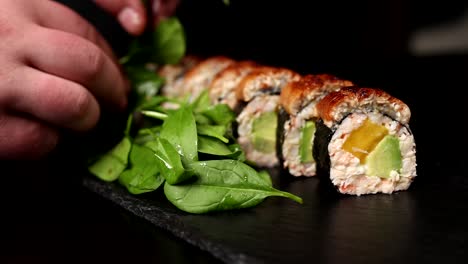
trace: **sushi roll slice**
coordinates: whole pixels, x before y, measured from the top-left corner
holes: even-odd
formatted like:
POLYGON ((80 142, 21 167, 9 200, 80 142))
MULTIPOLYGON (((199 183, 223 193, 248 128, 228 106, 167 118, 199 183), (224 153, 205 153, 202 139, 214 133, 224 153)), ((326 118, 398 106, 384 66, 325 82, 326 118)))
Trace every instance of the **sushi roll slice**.
POLYGON ((317 105, 318 114, 322 121, 317 124, 317 130, 314 145, 314 150, 318 165, 329 173, 330 180, 340 193, 355 195, 383 193, 389 193, 408 189, 410 185, 416 176, 416 150, 414 138, 409 126, 409 122, 411 114, 409 107, 400 100, 379 89, 351 87, 327 94, 317 105))
POLYGON ((185 73, 198 64, 202 60, 199 57, 191 55, 187 55, 177 64, 167 64, 162 66, 157 72, 160 76, 164 78, 164 85, 161 89, 161 94, 168 97, 173 98, 177 98, 183 96, 182 84, 184 79, 185 73))
POLYGON ((209 88, 214 77, 221 71, 227 67, 235 63, 236 61, 230 58, 223 56, 213 56, 202 61, 195 66, 186 73, 184 79, 182 83, 182 94, 185 96, 189 96, 190 101, 196 99, 204 90, 209 88))
POLYGON ((259 67, 258 64, 252 61, 239 61, 241 62, 234 63, 227 67, 223 70, 218 73, 213 80, 209 89, 209 93, 210 99, 213 104, 227 104, 230 108, 234 110, 238 108, 238 100, 236 96, 236 89, 239 84, 244 77, 255 69, 259 67))
POLYGON ((317 75, 307 75, 303 77, 298 81, 289 83, 282 91, 280 97, 280 121, 278 125, 280 138, 280 146, 278 153, 283 166, 292 176, 316 176, 316 164, 313 155, 313 144, 315 133, 315 124, 318 119, 316 105, 324 96, 330 92, 335 91, 347 86, 351 86, 352 82, 340 79, 334 76, 326 74, 321 74, 317 75))
POLYGON ((237 98, 245 104, 237 117, 237 122, 238 142, 243 149, 246 155, 246 159, 258 167, 265 167, 270 168, 278 165, 278 159, 276 154, 278 111, 280 93, 284 86, 290 82, 299 80, 300 74, 288 69, 269 67, 260 67, 245 76, 236 89, 237 98))

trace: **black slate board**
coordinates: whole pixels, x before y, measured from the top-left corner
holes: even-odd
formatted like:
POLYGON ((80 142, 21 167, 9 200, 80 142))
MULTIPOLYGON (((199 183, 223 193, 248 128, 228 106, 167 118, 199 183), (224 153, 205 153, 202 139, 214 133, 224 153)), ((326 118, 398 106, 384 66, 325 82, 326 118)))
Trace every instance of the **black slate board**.
MULTIPOLYGON (((374 263, 411 262, 438 263, 442 261, 451 263, 462 262, 467 257, 468 217, 468 172, 466 147, 468 130, 465 124, 458 124, 460 114, 468 112, 462 96, 456 96, 465 79, 466 59, 457 57, 409 60, 385 65, 380 64, 354 69, 358 73, 373 72, 380 75, 369 75, 376 79, 363 79, 384 89, 409 104, 413 114, 410 126, 414 133, 417 147, 418 176, 409 190, 389 195, 385 194, 354 196, 337 195, 324 177, 304 178, 294 178, 276 171, 273 176, 274 187, 301 196, 304 200, 303 206, 287 199, 274 197, 268 198, 261 204, 251 209, 199 215, 186 214, 171 205, 160 191, 149 195, 133 196, 117 184, 104 183, 90 176, 84 177, 83 184, 88 188, 151 223, 157 228, 166 230, 185 241, 211 254, 225 263, 307 263, 313 261, 319 263, 374 263), (450 93, 429 91, 443 91, 450 88, 450 93)), ((353 73, 356 79, 361 75, 353 73)))
POLYGON ((321 263, 332 263, 340 261, 367 263, 409 261, 421 261, 431 263, 441 258, 457 261, 459 257, 463 257, 468 246, 462 238, 468 236, 468 230, 464 226, 468 218, 453 210, 467 208, 463 201, 468 201, 468 193, 459 188, 453 188, 449 186, 439 186, 435 184, 390 195, 373 195, 357 197, 336 195, 316 178, 295 180, 281 185, 284 190, 292 192, 304 198, 304 205, 299 205, 285 199, 270 198, 255 208, 245 210, 201 215, 191 215, 178 210, 165 200, 163 195, 140 198, 127 193, 121 186, 102 182, 91 177, 86 177, 83 182, 86 187, 160 228, 167 230, 189 243, 209 252, 225 263, 305 263, 313 259, 321 263))

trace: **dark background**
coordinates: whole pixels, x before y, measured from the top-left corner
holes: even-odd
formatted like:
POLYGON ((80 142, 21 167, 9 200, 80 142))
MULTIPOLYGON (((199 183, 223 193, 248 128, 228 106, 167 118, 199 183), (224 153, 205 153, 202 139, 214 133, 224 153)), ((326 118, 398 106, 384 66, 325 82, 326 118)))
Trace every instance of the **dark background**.
MULTIPOLYGON (((468 80, 466 55, 449 51, 441 55, 414 56, 408 47, 412 34, 422 28, 456 19, 464 13, 466 5, 453 0, 435 4, 419 1, 249 1, 231 0, 231 6, 225 6, 221 0, 195 1, 183 0, 177 14, 186 28, 189 53, 207 56, 222 54, 238 59, 253 59, 267 64, 289 67, 302 73, 329 72, 365 85, 384 88, 408 103, 413 113, 411 124, 418 148, 418 178, 409 191, 387 199, 379 196, 359 202, 349 199, 338 200, 322 194, 308 208, 312 210, 303 215, 311 217, 324 212, 337 220, 347 218, 334 212, 360 212, 347 220, 338 221, 334 229, 318 231, 323 236, 309 248, 328 250, 333 260, 351 263, 365 263, 370 260, 380 263, 423 259, 425 263, 464 262, 468 248, 464 238, 468 235, 466 226, 467 198, 468 191, 466 153, 453 155, 468 147, 466 125, 460 121, 467 111, 463 91, 468 80), (361 229, 347 229, 349 220, 367 223, 370 236, 361 229), (406 249, 386 241, 393 237, 405 244, 406 249), (330 209, 329 204, 339 204, 341 210, 330 209), (381 226, 371 219, 382 219, 381 226), (404 223, 400 233, 398 223, 404 223), (329 241, 326 247, 320 241, 329 241)), ((81 178, 86 172, 77 158, 76 149, 83 139, 69 134, 65 142, 48 158, 38 161, 0 161, 0 182, 1 219, 0 235, 2 263, 162 263, 199 263, 218 262, 213 256, 129 213, 121 207, 82 187, 81 178)), ((97 9, 89 0, 63 1, 95 24, 120 55, 124 54, 130 38, 110 16, 97 9)), ((264 211, 278 202, 272 201, 258 209, 264 211)), ((259 244, 260 255, 268 252, 264 244, 259 244)), ((206 230, 216 232, 216 223, 211 219, 208 223, 215 224, 206 230)), ((256 244, 249 244, 244 247, 254 253, 256 244)), ((290 234, 282 234, 278 229, 276 236, 291 238, 290 234)), ((296 186, 310 198, 316 195, 305 192, 296 182, 296 186)), ((278 253, 289 250, 287 244, 278 253)), ((202 229, 205 222, 199 221, 202 229)))
MULTIPOLYGON (((351 59, 378 59, 409 55, 408 47, 411 35, 419 29, 456 20, 464 15, 468 4, 462 1, 448 0, 431 4, 424 0, 344 1, 331 0, 327 1, 302 1, 298 0, 280 1, 256 0, 252 1, 242 0, 231 0, 229 5, 225 5, 222 0, 181 0, 176 14, 182 21, 187 33, 188 52, 208 56, 215 54, 231 55, 238 59, 253 59, 278 64, 314 65, 327 60, 339 62, 351 59)), ((58 0, 76 10, 98 27, 103 34, 121 55, 125 52, 130 37, 124 32, 113 18, 100 10, 89 0, 80 1, 74 0, 58 0)))
MULTIPOLYGON (((232 0, 229 5, 225 5, 222 0, 182 0, 176 14, 185 26, 188 53, 206 57, 216 55, 226 55, 238 60, 247 59, 253 60, 269 65, 288 67, 302 73, 330 73, 359 82, 363 86, 376 86, 381 84, 369 79, 368 71, 385 64, 390 64, 420 55, 410 47, 416 33, 422 29, 455 22, 463 18, 466 13, 468 4, 461 1, 450 0, 434 3, 421 0, 347 1, 330 0, 326 1, 309 1, 293 0, 283 1, 253 0, 232 0)), ((119 55, 124 55, 131 39, 112 17, 95 7, 92 1, 60 0, 74 9, 95 24, 119 55)), ((446 49, 436 54, 425 52, 424 56, 461 55, 468 53, 468 41, 466 47, 459 50, 446 49)), ((458 42, 468 39, 468 23, 464 34, 460 34, 458 42)))

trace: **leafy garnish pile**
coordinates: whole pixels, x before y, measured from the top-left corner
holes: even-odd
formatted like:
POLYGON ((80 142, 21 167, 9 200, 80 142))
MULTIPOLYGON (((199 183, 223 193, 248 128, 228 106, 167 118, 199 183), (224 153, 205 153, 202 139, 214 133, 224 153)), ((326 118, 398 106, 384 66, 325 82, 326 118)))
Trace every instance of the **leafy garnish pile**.
POLYGON ((117 145, 93 161, 88 168, 91 173, 100 179, 108 182, 117 181, 133 194, 140 194, 154 191, 160 188, 164 188, 165 197, 178 208, 189 213, 202 213, 251 207, 257 205, 267 197, 276 196, 289 198, 302 204, 302 199, 292 194, 275 189, 268 173, 264 171, 259 172, 245 163, 245 156, 233 135, 233 126, 236 114, 225 104, 211 105, 207 92, 202 93, 197 99, 192 102, 167 98, 159 95, 159 91, 165 80, 158 76, 154 68, 166 64, 176 64, 185 54, 185 41, 183 27, 175 16, 162 22, 154 32, 150 32, 135 40, 128 53, 121 61, 132 84, 131 106, 126 128, 122 133, 123 137, 117 145), (173 107, 164 107, 169 103, 173 107))

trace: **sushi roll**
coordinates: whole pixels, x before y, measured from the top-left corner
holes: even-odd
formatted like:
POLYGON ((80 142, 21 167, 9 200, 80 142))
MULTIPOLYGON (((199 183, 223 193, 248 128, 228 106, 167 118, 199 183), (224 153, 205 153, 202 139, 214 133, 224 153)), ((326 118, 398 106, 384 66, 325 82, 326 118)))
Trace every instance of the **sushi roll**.
POLYGON ((163 66, 157 70, 158 75, 164 78, 164 85, 161 89, 161 94, 168 97, 173 98, 177 98, 183 96, 182 84, 184 79, 185 73, 197 65, 201 60, 199 57, 191 55, 187 55, 177 64, 167 64, 163 66))
POLYGON ((209 89, 209 93, 210 99, 213 104, 227 104, 230 108, 234 110, 238 108, 238 100, 236 96, 236 89, 239 84, 244 77, 255 69, 259 67, 258 64, 252 61, 239 61, 241 62, 234 63, 227 67, 223 70, 218 73, 213 80, 209 89))
POLYGON ((246 159, 258 167, 265 167, 270 168, 278 165, 278 159, 276 154, 277 130, 279 101, 280 93, 284 86, 290 82, 299 80, 300 74, 288 69, 269 67, 261 67, 251 72, 245 76, 236 89, 236 93, 237 99, 243 102, 244 106, 240 112, 236 119, 237 123, 238 141, 246 155, 246 159))
POLYGON ((347 86, 351 86, 352 82, 340 79, 334 76, 327 74, 321 74, 317 75, 307 75, 303 77, 298 81, 289 83, 282 91, 280 97, 280 121, 278 125, 278 133, 280 137, 280 147, 278 150, 279 157, 283 167, 293 176, 316 176, 316 164, 313 155, 313 144, 315 133, 315 123, 318 119, 316 105, 324 96, 330 92, 335 91, 347 86))
POLYGON ((182 87, 182 94, 185 96, 189 96, 190 101, 196 99, 204 90, 209 88, 214 77, 221 71, 227 67, 235 63, 236 61, 230 58, 223 56, 214 56, 204 60, 199 63, 185 74, 184 79, 181 85, 182 87))
POLYGON ((317 124, 317 130, 314 145, 314 151, 319 168, 328 173, 332 183, 340 193, 355 195, 382 193, 388 194, 408 188, 416 176, 416 148, 414 138, 409 126, 409 122, 411 114, 409 107, 400 100, 379 89, 349 87, 327 94, 317 105, 317 109, 320 120, 317 124))

